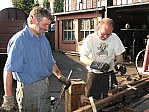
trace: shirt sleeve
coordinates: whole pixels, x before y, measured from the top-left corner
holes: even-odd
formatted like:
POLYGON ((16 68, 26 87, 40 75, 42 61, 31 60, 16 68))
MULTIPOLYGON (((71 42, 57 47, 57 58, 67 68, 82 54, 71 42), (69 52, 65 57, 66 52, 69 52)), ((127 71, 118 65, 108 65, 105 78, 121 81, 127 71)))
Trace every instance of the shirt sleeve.
POLYGON ((23 46, 22 41, 18 38, 14 38, 14 37, 11 39, 10 40, 7 47, 7 55, 8 55, 5 65, 4 70, 10 71, 13 72, 22 72, 23 70, 23 54, 24 54, 23 50, 23 46))
POLYGON ((85 40, 84 40, 79 52, 80 56, 81 54, 86 55, 88 56, 91 52, 91 48, 92 50, 90 40, 89 41, 89 36, 87 36, 85 40))
POLYGON ((122 42, 119 37, 115 34, 116 39, 115 43, 116 42, 114 49, 115 50, 115 54, 118 55, 123 54, 121 53, 125 52, 125 48, 122 42))
POLYGON ((53 56, 50 43, 49 44, 49 52, 51 65, 52 68, 55 63, 56 65, 56 62, 53 56))

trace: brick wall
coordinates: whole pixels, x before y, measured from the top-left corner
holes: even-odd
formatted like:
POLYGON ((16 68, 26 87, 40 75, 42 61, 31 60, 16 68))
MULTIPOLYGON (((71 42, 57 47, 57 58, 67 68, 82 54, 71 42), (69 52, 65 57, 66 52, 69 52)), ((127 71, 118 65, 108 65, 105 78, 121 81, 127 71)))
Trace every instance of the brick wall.
POLYGON ((72 11, 76 10, 76 6, 77 2, 76 0, 71 0, 71 9, 72 11))

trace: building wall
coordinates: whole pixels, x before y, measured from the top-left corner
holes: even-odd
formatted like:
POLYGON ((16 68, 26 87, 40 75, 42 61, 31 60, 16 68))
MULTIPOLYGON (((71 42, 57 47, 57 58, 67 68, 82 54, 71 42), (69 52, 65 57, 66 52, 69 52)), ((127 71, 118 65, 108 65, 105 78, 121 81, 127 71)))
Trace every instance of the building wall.
MULTIPOLYGON (((77 52, 79 48, 82 43, 80 41, 80 26, 81 28, 80 20, 83 19, 89 19, 93 18, 94 20, 94 25, 95 23, 94 28, 95 26, 94 30, 96 31, 97 24, 99 20, 100 19, 101 19, 103 13, 102 12, 100 9, 94 11, 90 11, 83 13, 85 12, 77 12, 77 13, 74 11, 80 11, 77 9, 76 8, 79 3, 79 7, 81 7, 81 4, 82 6, 84 0, 80 0, 80 3, 77 2, 77 0, 68 0, 67 3, 68 3, 70 7, 69 11, 63 10, 67 12, 71 12, 72 11, 76 13, 70 14, 66 14, 58 15, 56 16, 55 31, 55 48, 56 50, 67 51, 75 51, 77 52), (73 41, 64 41, 63 38, 63 31, 62 24, 64 20, 68 20, 71 19, 75 20, 75 39, 77 40, 73 41), (69 4, 70 3, 72 4, 69 4)), ((90 2, 91 0, 86 0, 86 8, 88 9, 81 9, 82 11, 87 10, 89 10, 97 7, 97 0, 92 0, 92 2, 94 3, 91 3, 90 2), (92 8, 91 5, 92 4, 92 8)), ((65 8, 66 4, 66 0, 64 0, 65 8)))
MULTIPOLYGON (((80 37, 79 36, 80 26, 81 28, 80 22, 79 24, 80 19, 85 18, 94 18, 95 24, 98 23, 96 22, 100 20, 97 19, 97 14, 93 12, 89 12, 87 13, 76 14, 61 16, 57 16, 56 24, 55 39, 55 44, 56 44, 55 48, 56 50, 65 51, 74 51, 78 52, 78 50, 81 44, 79 40, 80 37), (74 19, 75 21, 75 36, 76 40, 74 41, 63 41, 63 33, 62 24, 63 20, 67 20, 70 19, 74 19)), ((98 14, 99 17, 98 18, 101 18, 102 15, 100 14, 98 14)), ((94 26, 96 27, 96 25, 94 26)))
POLYGON ((72 5, 71 6, 71 10, 74 11, 76 10, 76 6, 77 2, 76 0, 71 0, 72 5))
MULTIPOLYGON (((92 7, 90 6, 91 4, 90 2, 91 0, 86 0, 87 1, 86 4, 87 9, 81 9, 79 10, 81 11, 76 13, 76 11, 80 11, 78 10, 76 10, 77 0, 71 0, 71 4, 68 4, 72 7, 70 9, 66 11, 67 15, 63 12, 62 12, 63 14, 56 15, 55 40, 55 45, 56 50, 73 51, 77 51, 81 43, 79 39, 80 23, 78 22, 82 19, 87 18, 94 18, 94 26, 96 32, 96 27, 98 23, 97 21, 98 21, 103 17, 109 17, 113 19, 115 23, 115 25, 114 32, 118 34, 119 36, 120 32, 120 30, 119 32, 121 26, 124 26, 124 21, 130 20, 131 16, 131 15, 135 15, 133 17, 139 18, 138 14, 139 10, 143 10, 142 11, 147 8, 147 6, 141 7, 144 6, 139 4, 142 3, 149 2, 149 0, 126 0, 125 2, 122 0, 101 0, 99 3, 103 5, 97 7, 97 0, 92 0, 92 5, 92 7), (76 41, 67 41, 67 42, 62 40, 63 34, 62 24, 63 20, 68 20, 70 19, 74 19, 76 24, 77 28, 75 28, 75 35, 76 41), (99 11, 101 10, 97 8, 102 8, 100 7, 105 6, 105 12, 103 11, 99 11), (89 11, 85 12, 83 11, 87 10, 91 10, 93 9, 97 9, 97 10, 90 12, 89 11), (123 13, 121 18, 119 19, 121 11, 123 13), (116 7, 112 8, 108 8, 112 6, 116 6, 116 7), (130 14, 126 14, 125 12, 130 12, 130 14), (130 8, 129 4, 135 6, 131 6, 130 8), (116 8, 117 6, 115 5, 118 5, 119 9, 117 8, 116 8), (126 17, 130 16, 129 18, 126 17), (126 6, 127 4, 128 6, 128 7, 126 6), (116 4, 119 3, 121 4, 116 4), (122 7, 120 6, 123 5, 122 7), (136 4, 138 5, 135 5, 136 4), (72 13, 69 13, 70 12, 72 13)), ((147 18, 149 18, 149 16, 144 16, 147 18)), ((141 17, 141 20, 139 21, 144 21, 141 17)), ((135 22, 133 19, 132 22, 135 22)), ((65 2, 67 1, 65 0, 64 0, 65 2)), ((81 1, 80 4, 82 3, 81 1)), ((130 43, 131 45, 131 40, 130 43)), ((131 38, 130 36, 129 38, 131 38)))
MULTIPOLYGON (((64 0, 64 12, 69 12, 79 10, 85 10, 84 8, 80 8, 83 6, 84 3, 86 5, 86 9, 90 9, 97 8, 97 0, 64 0), (68 6, 69 4, 69 7, 67 11, 66 8, 68 6), (77 5, 79 8, 80 9, 77 9, 77 5), (83 2, 86 1, 86 3, 83 2)), ((101 6, 105 6, 106 4, 105 5, 106 1, 107 0, 102 0, 100 1, 99 1, 101 5, 101 6)))

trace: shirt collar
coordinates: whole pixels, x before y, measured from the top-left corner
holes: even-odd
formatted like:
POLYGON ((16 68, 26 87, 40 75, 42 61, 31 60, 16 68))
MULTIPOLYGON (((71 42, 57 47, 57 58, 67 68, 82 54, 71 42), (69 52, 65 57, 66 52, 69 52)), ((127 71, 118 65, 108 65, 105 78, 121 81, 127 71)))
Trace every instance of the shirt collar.
POLYGON ((24 29, 26 33, 27 33, 29 38, 31 39, 35 37, 34 36, 31 31, 30 31, 28 26, 26 25, 24 29))
MULTIPOLYGON (((27 33, 29 38, 32 39, 36 37, 37 36, 33 35, 28 26, 26 24, 25 28, 24 28, 27 33)), ((44 37, 46 36, 42 36, 40 38, 44 37)))

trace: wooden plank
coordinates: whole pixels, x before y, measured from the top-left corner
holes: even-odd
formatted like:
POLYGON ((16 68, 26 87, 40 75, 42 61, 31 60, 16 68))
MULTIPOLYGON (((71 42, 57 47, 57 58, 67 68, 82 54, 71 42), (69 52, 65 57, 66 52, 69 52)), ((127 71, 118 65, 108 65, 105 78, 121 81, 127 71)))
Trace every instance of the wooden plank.
POLYGON ((15 34, 1 34, 0 32, 0 41, 7 41, 8 43, 9 39, 15 34))
POLYGON ((7 50, 7 48, 0 48, 0 54, 6 54, 7 50))
MULTIPOLYGON (((119 92, 129 87, 125 84, 123 85, 119 86, 121 87, 118 86, 118 88, 113 89, 109 91, 108 95, 110 96, 119 92)), ((133 86, 141 82, 145 82, 144 81, 149 79, 148 77, 134 82, 129 83, 130 86, 133 86)))
POLYGON ((93 110, 93 112, 97 112, 97 110, 95 106, 95 104, 93 98, 94 97, 89 97, 90 102, 93 110))
POLYGON ((72 79, 71 81, 72 83, 68 90, 68 91, 65 92, 65 112, 71 112, 81 107, 82 107, 81 96, 82 95, 86 94, 85 93, 85 82, 80 79, 78 80, 79 79, 76 80, 72 79))
POLYGON ((0 41, 0 48, 6 48, 7 47, 7 43, 9 42, 6 41, 0 41))
POLYGON ((18 26, 16 27, 21 27, 25 24, 23 23, 26 23, 26 20, 0 20, 0 27, 7 27, 5 26, 9 27, 13 27, 18 26))
MULTIPOLYGON (((145 88, 148 88, 149 82, 149 78, 148 78, 144 81, 140 81, 140 83, 138 83, 134 86, 139 89, 135 90, 131 88, 126 88, 126 89, 106 98, 100 100, 96 102, 95 101, 95 105, 97 109, 97 111, 102 111, 102 109, 108 108, 110 105, 110 107, 115 105, 125 103, 125 105, 122 106, 126 106, 127 103, 128 105, 132 100, 133 102, 134 96, 134 94, 137 98, 138 97, 137 94, 138 90, 140 90, 139 92, 143 93, 144 92, 145 94, 145 91, 146 93, 145 88), (130 93, 131 95, 129 98, 130 93)), ((89 112, 92 112, 92 106, 90 105, 86 105, 88 106, 85 106, 79 109, 74 111, 75 112, 85 112, 83 111, 87 112, 85 111, 89 112)), ((141 97, 140 95, 139 97, 141 97)), ((120 108, 122 108, 121 106, 120 108)))
POLYGON ((0 27, 0 34, 13 34, 18 32, 19 31, 23 29, 23 27, 0 27))

